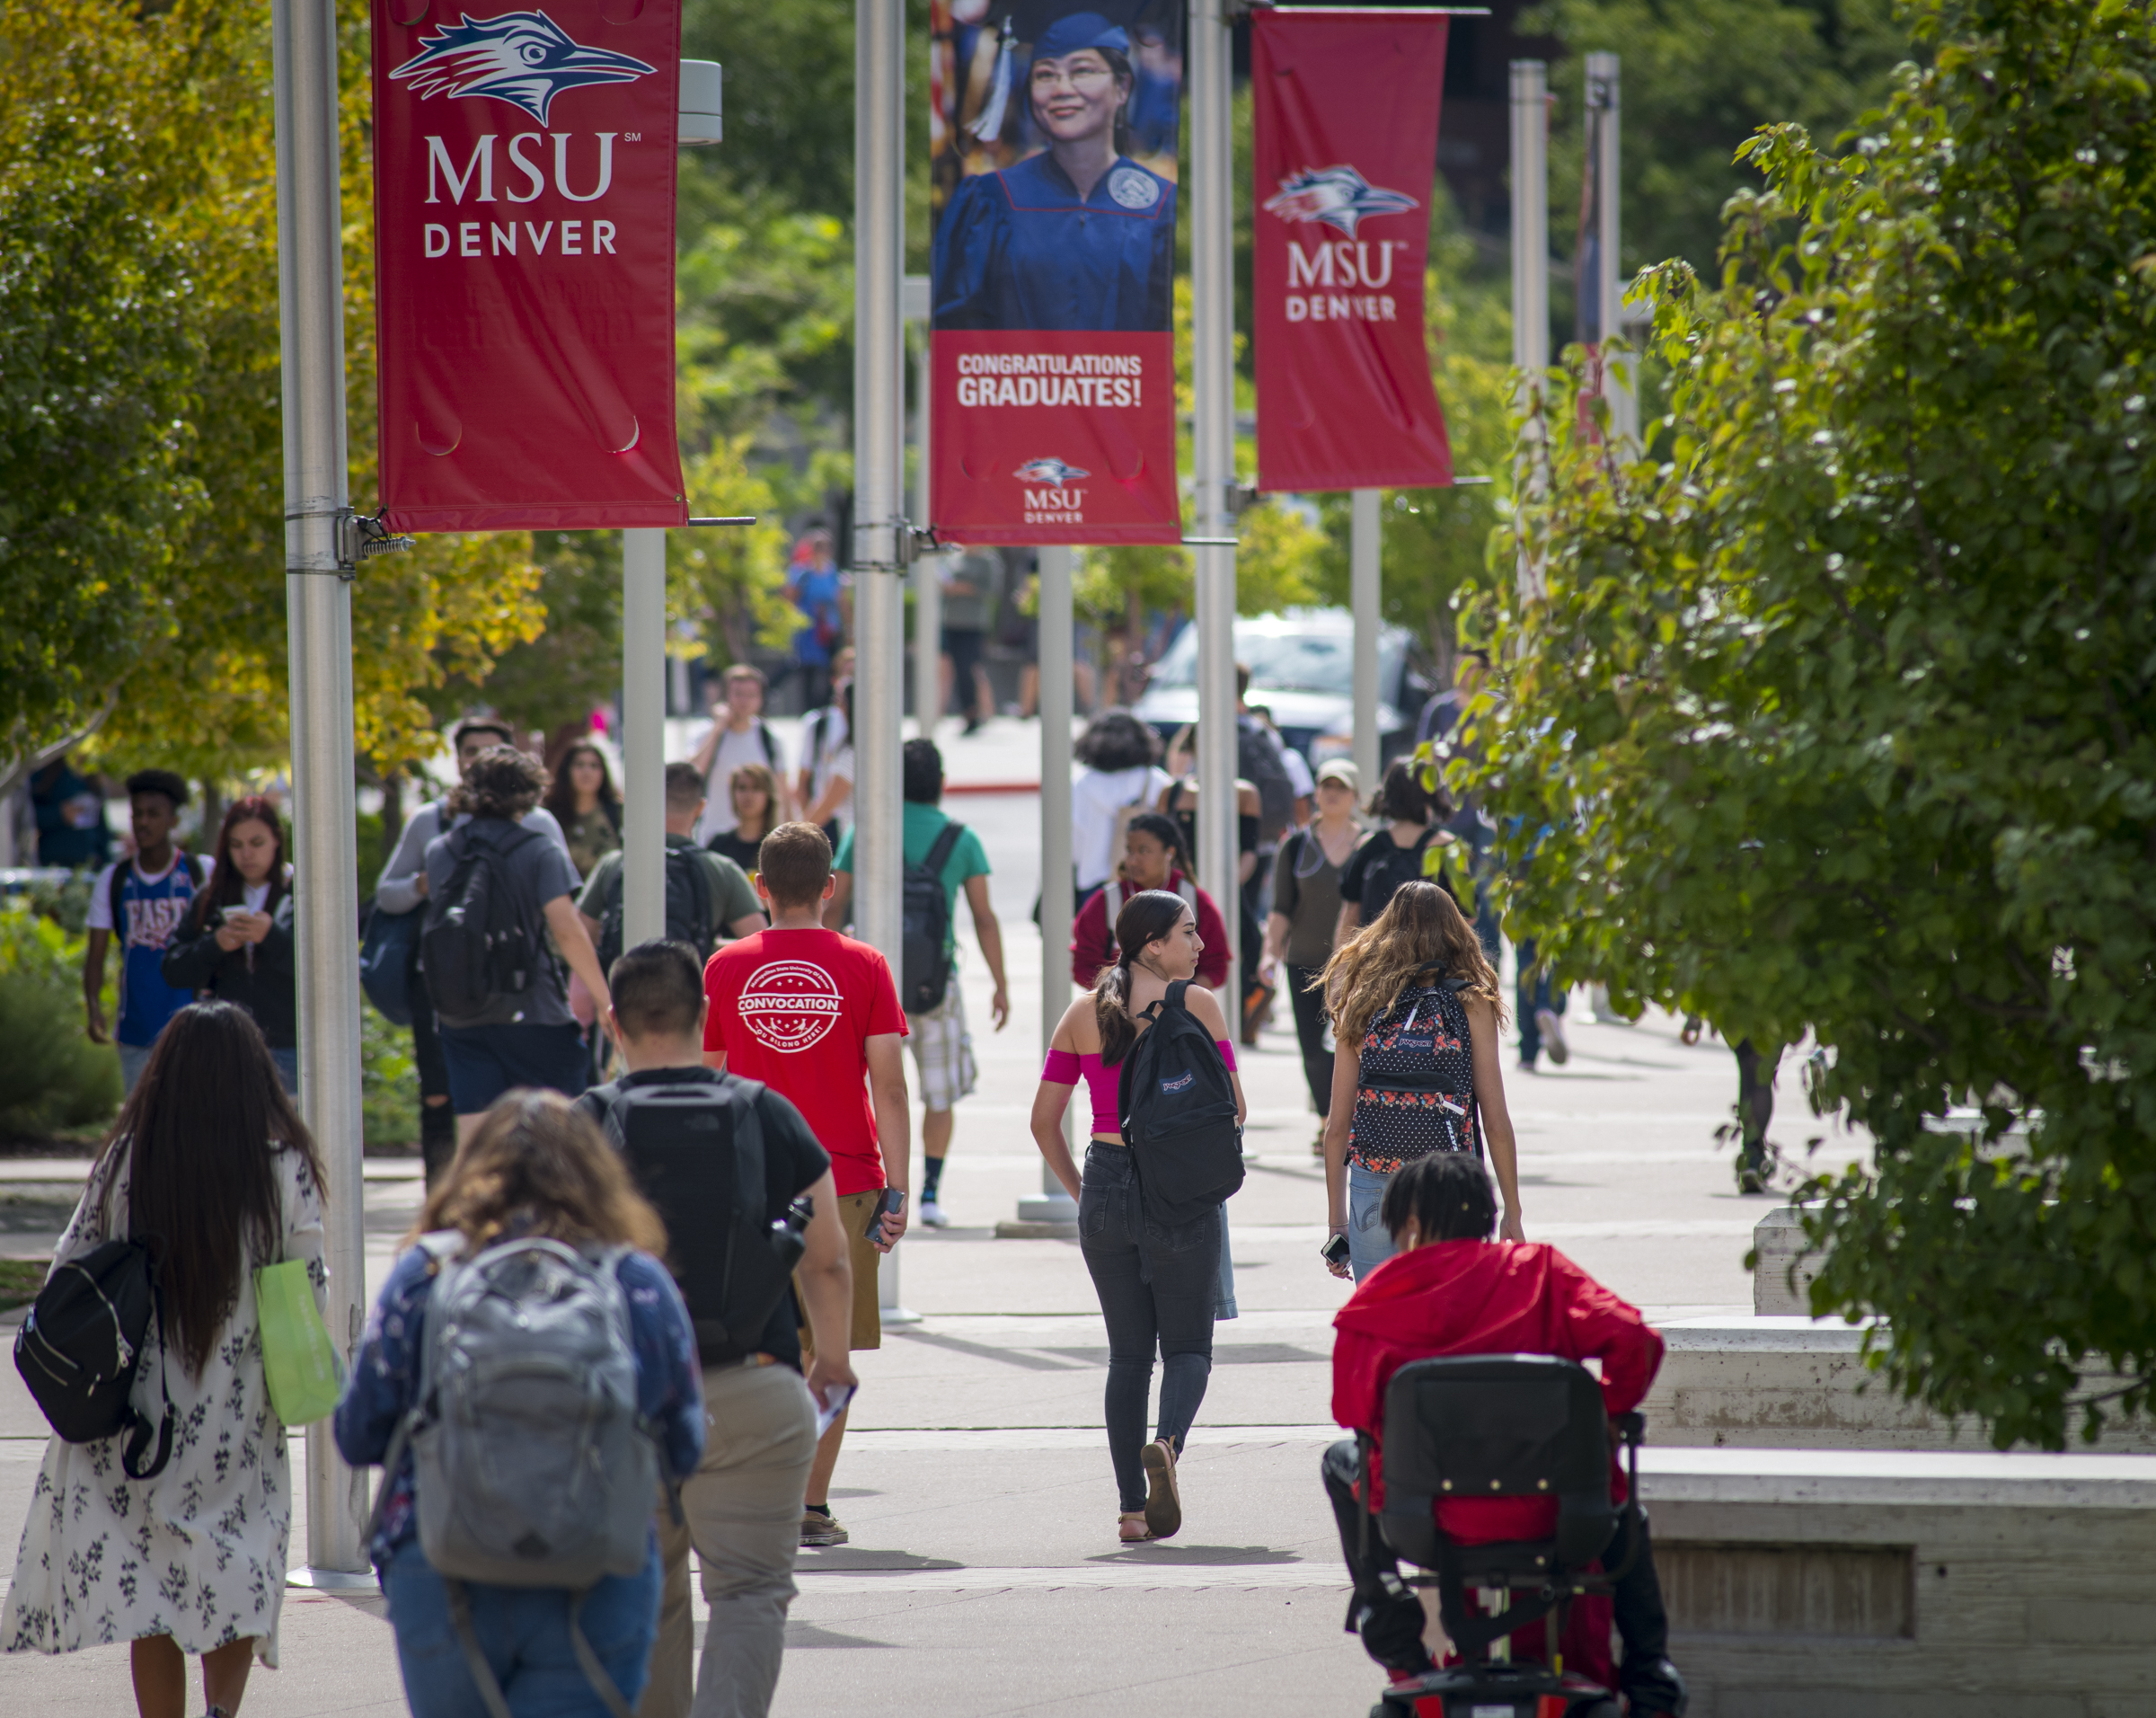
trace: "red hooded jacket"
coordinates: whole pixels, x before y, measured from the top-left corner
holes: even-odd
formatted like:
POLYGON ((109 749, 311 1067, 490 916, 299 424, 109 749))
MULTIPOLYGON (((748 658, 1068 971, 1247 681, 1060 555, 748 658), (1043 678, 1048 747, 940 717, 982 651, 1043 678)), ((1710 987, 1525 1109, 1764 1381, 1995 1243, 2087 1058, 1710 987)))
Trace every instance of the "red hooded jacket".
MULTIPOLYGON (((1118 952, 1107 911, 1106 888, 1094 890, 1081 906, 1074 924, 1071 947, 1073 980, 1082 987, 1091 988, 1102 968, 1115 962, 1118 952)), ((1197 967, 1197 980, 1208 988, 1217 988, 1226 980, 1228 970, 1228 936, 1215 904, 1208 893, 1193 886, 1193 912, 1197 934, 1204 945, 1197 967)), ((1187 880, 1180 870, 1172 870, 1166 889, 1171 892, 1180 892, 1187 880)), ((1124 884, 1121 897, 1127 901, 1133 890, 1124 884)))
MULTIPOLYGON (((1385 1390, 1394 1371, 1409 1361, 1444 1355, 1528 1353, 1602 1360, 1602 1392, 1611 1415, 1632 1410, 1644 1398, 1659 1367, 1664 1343, 1638 1313, 1548 1244, 1456 1241, 1427 1244, 1393 1257, 1365 1279, 1335 1319, 1333 1413, 1338 1423, 1382 1439, 1385 1390)), ((1553 1530, 1557 1507, 1554 1498, 1440 1501, 1436 1519, 1446 1533, 1463 1544, 1546 1537, 1553 1530)), ((1374 1504, 1383 1507, 1382 1447, 1372 1462, 1374 1504)), ((1613 1463, 1613 1496, 1625 1494, 1613 1463)))

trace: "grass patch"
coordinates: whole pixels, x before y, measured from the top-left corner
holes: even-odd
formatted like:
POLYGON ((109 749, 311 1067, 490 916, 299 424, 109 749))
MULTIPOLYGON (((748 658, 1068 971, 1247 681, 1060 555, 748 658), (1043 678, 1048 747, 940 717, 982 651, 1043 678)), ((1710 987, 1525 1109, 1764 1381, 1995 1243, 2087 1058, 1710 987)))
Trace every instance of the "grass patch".
POLYGON ((49 1260, 0 1260, 0 1312, 32 1302, 42 1285, 49 1267, 49 1260))

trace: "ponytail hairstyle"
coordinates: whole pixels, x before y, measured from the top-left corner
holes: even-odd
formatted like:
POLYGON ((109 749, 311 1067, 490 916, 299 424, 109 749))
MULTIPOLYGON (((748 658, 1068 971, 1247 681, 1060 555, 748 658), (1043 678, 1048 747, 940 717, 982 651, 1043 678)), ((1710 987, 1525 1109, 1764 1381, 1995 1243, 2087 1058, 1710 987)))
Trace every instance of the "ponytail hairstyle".
POLYGON ((1145 834, 1162 844, 1169 851, 1171 872, 1180 871, 1195 884, 1196 868, 1182 826, 1175 819, 1159 811, 1149 811, 1132 816, 1126 825, 1126 837, 1132 831, 1145 834))
POLYGON ((1410 980, 1464 979, 1463 996, 1489 1004, 1502 1026, 1506 1013, 1498 975, 1484 953, 1474 931, 1449 893, 1430 881, 1417 880, 1401 885, 1374 922, 1338 948, 1317 982, 1326 997, 1338 1040, 1356 1043, 1392 1006, 1410 980))
POLYGON ((1118 952, 1116 961, 1101 970, 1093 987, 1096 1021, 1101 1037, 1103 1067, 1118 1065, 1135 1043, 1138 1033, 1127 1012, 1132 990, 1131 968, 1149 946, 1169 936, 1191 908, 1177 893, 1158 890, 1141 891, 1132 896, 1118 913, 1114 929, 1118 952))

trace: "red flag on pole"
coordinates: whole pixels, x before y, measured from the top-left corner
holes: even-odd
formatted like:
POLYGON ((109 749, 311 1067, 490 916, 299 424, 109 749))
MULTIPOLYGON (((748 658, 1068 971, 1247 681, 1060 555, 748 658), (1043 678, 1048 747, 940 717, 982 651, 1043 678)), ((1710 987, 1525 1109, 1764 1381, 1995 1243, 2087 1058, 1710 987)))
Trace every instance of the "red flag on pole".
POLYGON ((1430 14, 1258 10, 1250 17, 1254 99, 1256 361, 1259 487, 1266 491, 1447 486, 1453 480, 1450 447, 1433 383, 1424 322, 1424 277, 1448 20, 1430 14))
POLYGON ((675 197, 679 23, 678 0, 547 0, 548 10, 501 10, 482 18, 431 0, 375 0, 373 22, 380 475, 384 519, 396 531, 672 527, 688 517, 676 437, 674 337, 675 197))

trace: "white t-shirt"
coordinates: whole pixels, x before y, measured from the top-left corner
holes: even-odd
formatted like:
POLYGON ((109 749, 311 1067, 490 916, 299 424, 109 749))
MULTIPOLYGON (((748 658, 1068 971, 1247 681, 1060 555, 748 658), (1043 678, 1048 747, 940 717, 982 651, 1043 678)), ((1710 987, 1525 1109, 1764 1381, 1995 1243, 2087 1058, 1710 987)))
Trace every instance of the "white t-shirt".
POLYGON ((819 712, 812 713, 804 731, 804 766, 810 770, 810 787, 807 810, 820 801, 830 782, 837 757, 843 753, 848 757, 847 778, 852 779, 851 736, 843 707, 830 704, 819 712))
POLYGON ((1141 801, 1146 810, 1158 801, 1159 793, 1171 784, 1172 778, 1157 766, 1139 766, 1110 772, 1082 769, 1073 780, 1073 855, 1079 888, 1089 890, 1100 886, 1111 877, 1119 855, 1112 852, 1117 815, 1124 808, 1141 801))
POLYGON ((1314 794, 1315 782, 1308 764, 1299 749, 1283 743, 1279 746, 1279 753, 1294 794, 1300 799, 1314 794))
POLYGON ((822 779, 825 786, 834 778, 842 779, 850 784, 848 793, 832 810, 830 820, 837 826, 841 840, 853 824, 853 799, 850 787, 858 779, 855 749, 850 739, 834 752, 827 754, 822 779))
POLYGON ((706 783, 706 807, 694 836, 699 845, 707 844, 713 836, 732 831, 738 824, 729 788, 733 771, 743 765, 755 764, 768 766, 780 784, 785 780, 785 758, 782 747, 759 718, 746 732, 736 732, 720 725, 720 738, 706 783))

